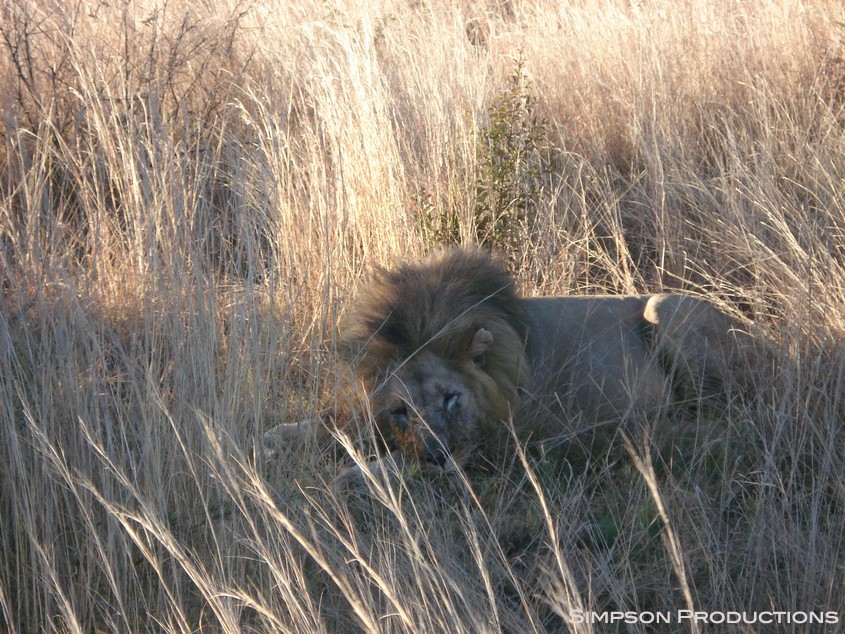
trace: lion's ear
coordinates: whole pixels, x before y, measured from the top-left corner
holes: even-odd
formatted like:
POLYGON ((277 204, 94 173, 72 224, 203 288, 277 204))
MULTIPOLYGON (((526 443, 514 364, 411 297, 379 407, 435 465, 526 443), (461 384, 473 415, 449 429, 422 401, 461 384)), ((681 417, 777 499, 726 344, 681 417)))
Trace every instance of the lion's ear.
POLYGON ((479 328, 474 334, 468 350, 469 356, 479 365, 484 365, 485 353, 492 343, 494 338, 491 332, 483 328, 479 328))

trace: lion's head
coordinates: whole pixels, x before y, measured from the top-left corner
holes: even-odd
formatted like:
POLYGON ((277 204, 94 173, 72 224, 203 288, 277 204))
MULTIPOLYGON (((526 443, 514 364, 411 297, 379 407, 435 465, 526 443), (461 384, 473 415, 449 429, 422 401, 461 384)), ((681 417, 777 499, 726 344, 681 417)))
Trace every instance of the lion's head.
POLYGON ((527 365, 525 359, 526 318, 512 279, 498 263, 481 250, 455 249, 436 254, 417 264, 405 264, 392 271, 380 269, 354 305, 346 326, 345 347, 349 360, 365 390, 379 431, 389 446, 405 455, 448 468, 465 460, 477 444, 511 413, 518 389, 526 380, 527 365))

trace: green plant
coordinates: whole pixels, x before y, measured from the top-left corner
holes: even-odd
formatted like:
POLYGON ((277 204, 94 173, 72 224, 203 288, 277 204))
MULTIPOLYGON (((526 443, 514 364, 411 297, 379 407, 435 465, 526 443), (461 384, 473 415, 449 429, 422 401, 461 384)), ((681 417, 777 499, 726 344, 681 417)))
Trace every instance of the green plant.
POLYGON ((543 178, 548 166, 547 122, 537 114, 537 99, 532 93, 532 84, 526 73, 524 60, 521 55, 517 60, 507 88, 495 98, 488 111, 488 123, 478 131, 475 188, 475 201, 472 214, 475 240, 487 247, 512 251, 531 227, 543 194, 543 178))

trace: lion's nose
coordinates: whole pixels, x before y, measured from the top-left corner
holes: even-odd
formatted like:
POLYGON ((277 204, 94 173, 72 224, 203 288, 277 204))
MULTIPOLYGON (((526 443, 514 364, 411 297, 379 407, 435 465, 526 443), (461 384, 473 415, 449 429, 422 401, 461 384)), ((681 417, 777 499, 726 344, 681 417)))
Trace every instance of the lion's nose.
POLYGON ((434 464, 444 469, 449 462, 449 455, 441 442, 435 437, 433 437, 426 440, 424 450, 423 458, 427 463, 434 464))

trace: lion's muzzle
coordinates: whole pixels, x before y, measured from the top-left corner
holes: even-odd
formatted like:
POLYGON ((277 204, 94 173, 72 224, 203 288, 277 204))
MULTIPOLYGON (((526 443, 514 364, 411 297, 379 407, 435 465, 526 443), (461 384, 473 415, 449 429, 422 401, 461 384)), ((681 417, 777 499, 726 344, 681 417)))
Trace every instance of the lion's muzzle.
POLYGON ((420 462, 436 466, 448 471, 456 469, 458 464, 466 459, 475 443, 467 441, 466 407, 467 397, 462 389, 447 389, 440 385, 432 386, 430 390, 420 389, 407 391, 408 383, 403 381, 404 390, 398 395, 392 407, 388 408, 383 419, 389 431, 390 444, 407 456, 413 456, 420 462))

